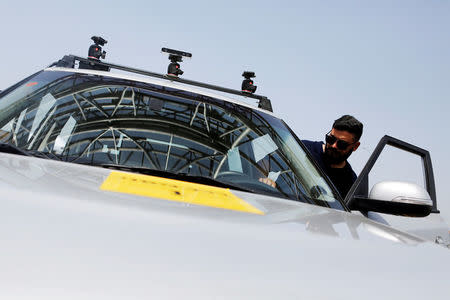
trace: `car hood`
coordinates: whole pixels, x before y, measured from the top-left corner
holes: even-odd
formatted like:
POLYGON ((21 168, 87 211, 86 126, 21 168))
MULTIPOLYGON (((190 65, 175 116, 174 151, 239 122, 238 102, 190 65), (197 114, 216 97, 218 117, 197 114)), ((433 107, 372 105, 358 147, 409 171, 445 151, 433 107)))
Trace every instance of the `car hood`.
MULTIPOLYGON (((232 195, 241 200, 240 205, 224 208, 212 207, 209 202, 195 204, 184 201, 169 201, 156 197, 137 195, 133 186, 127 191, 104 187, 113 174, 122 174, 130 180, 140 180, 136 175, 99 168, 8 154, 0 154, 1 220, 0 234, 3 242, 0 252, 0 280, 5 285, 0 291, 1 299, 61 298, 124 299, 146 298, 167 299, 272 299, 276 298, 297 299, 302 296, 317 299, 342 298, 424 298, 433 292, 433 298, 444 299, 448 294, 447 284, 450 273, 450 263, 448 250, 414 236, 371 221, 359 215, 267 196, 231 191, 232 195)), ((212 191, 211 198, 218 197, 217 191, 212 191)))

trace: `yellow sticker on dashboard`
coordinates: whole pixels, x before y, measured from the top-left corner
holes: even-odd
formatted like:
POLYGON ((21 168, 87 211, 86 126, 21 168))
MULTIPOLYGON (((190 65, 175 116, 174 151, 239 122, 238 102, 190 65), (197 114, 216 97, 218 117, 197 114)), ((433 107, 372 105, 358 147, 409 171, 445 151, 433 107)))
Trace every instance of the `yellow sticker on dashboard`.
POLYGON ((229 189, 200 184, 165 178, 140 174, 112 171, 100 187, 102 190, 130 194, 186 203, 225 209, 257 214, 264 215, 262 211, 251 205, 233 194, 229 189))

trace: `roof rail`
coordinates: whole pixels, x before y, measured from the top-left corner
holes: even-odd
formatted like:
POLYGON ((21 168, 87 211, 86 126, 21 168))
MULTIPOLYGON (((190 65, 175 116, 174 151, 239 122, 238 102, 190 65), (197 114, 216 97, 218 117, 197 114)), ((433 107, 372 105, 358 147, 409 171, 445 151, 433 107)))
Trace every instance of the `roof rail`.
POLYGON ((73 55, 66 55, 60 60, 50 65, 49 67, 61 67, 74 68, 77 60, 80 64, 91 66, 91 70, 93 66, 98 66, 100 70, 108 71, 111 69, 115 69, 148 76, 166 80, 179 82, 185 84, 204 88, 232 94, 259 100, 258 107, 268 111, 273 112, 271 101, 267 97, 260 95, 245 93, 241 91, 219 86, 185 79, 152 72, 110 63, 106 63, 101 61, 93 60, 73 55))

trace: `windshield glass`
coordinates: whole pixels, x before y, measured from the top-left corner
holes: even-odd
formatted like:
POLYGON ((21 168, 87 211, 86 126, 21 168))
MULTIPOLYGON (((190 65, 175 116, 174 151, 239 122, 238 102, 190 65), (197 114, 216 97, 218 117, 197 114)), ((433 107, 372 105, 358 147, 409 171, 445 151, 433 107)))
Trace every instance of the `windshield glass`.
POLYGON ((162 171, 211 179, 241 187, 246 190, 339 209, 343 209, 332 189, 318 171, 296 139, 282 121, 268 114, 239 105, 194 93, 152 84, 110 77, 62 71, 47 70, 38 74, 0 98, 0 142, 10 144, 27 151, 40 153, 59 160, 96 165, 116 165, 162 171))

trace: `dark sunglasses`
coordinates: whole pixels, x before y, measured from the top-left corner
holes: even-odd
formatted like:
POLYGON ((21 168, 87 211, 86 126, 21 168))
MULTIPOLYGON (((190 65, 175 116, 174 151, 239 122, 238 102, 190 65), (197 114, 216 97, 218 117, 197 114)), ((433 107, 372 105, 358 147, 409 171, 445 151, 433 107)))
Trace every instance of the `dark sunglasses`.
POLYGON ((345 150, 351 145, 355 144, 357 142, 351 143, 339 139, 329 133, 328 132, 325 136, 325 140, 327 144, 332 145, 336 143, 336 147, 340 150, 345 150))

